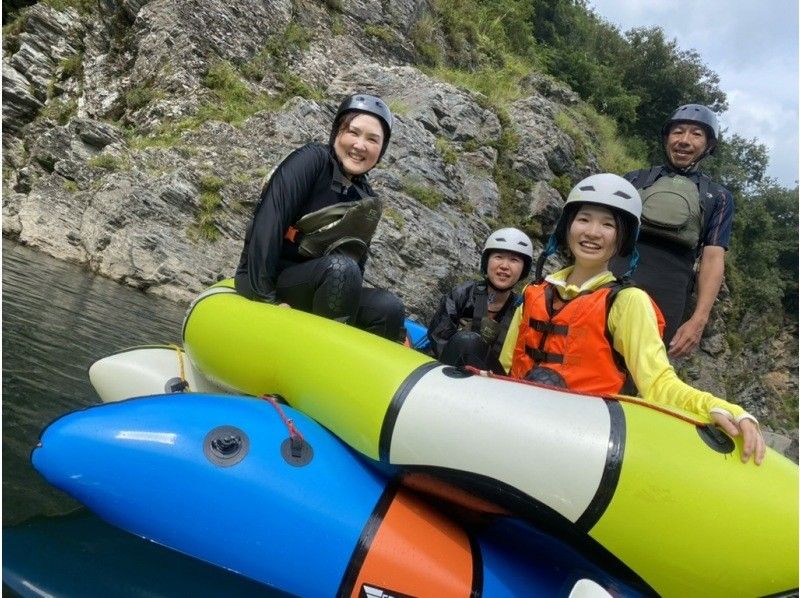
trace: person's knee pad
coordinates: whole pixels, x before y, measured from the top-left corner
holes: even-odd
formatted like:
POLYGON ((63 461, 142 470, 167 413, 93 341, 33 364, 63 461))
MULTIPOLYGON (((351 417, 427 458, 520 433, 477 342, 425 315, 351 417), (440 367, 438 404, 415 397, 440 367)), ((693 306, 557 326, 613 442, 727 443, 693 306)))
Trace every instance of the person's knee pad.
POLYGON ((345 255, 336 254, 324 257, 324 272, 322 281, 317 290, 314 303, 314 311, 318 314, 336 318, 345 317, 351 319, 357 309, 362 281, 362 273, 356 261, 345 255))

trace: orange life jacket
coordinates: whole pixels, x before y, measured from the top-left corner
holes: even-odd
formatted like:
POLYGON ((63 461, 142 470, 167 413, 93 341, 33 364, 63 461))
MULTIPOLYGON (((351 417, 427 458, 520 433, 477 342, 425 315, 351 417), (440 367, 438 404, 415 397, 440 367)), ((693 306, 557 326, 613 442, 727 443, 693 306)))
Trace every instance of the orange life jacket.
MULTIPOLYGON (((524 292, 522 318, 512 361, 511 376, 520 379, 536 368, 546 368, 558 376, 568 389, 591 394, 616 394, 622 390, 628 377, 624 359, 613 347, 613 341, 607 327, 608 313, 619 290, 633 285, 616 282, 580 295, 566 302, 558 310, 553 307, 555 288, 546 282, 527 286, 524 292)), ((663 317, 654 303, 660 331, 663 335, 663 317)))

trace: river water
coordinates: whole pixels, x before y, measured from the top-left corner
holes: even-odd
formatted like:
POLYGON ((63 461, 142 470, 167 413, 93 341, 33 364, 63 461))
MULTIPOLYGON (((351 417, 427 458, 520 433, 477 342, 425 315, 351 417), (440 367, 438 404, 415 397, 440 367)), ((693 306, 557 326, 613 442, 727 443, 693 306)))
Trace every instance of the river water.
MULTIPOLYGON (((48 485, 30 465, 29 457, 42 429, 61 414, 100 402, 88 380, 87 369, 93 361, 126 347, 142 344, 178 343, 185 306, 151 296, 94 275, 79 266, 61 261, 3 238, 2 247, 2 349, 3 583, 16 576, 26 577, 26 583, 54 596, 134 596, 263 595, 264 587, 144 541, 106 525, 66 495, 48 485)), ((4 585, 4 595, 14 595, 4 585)))

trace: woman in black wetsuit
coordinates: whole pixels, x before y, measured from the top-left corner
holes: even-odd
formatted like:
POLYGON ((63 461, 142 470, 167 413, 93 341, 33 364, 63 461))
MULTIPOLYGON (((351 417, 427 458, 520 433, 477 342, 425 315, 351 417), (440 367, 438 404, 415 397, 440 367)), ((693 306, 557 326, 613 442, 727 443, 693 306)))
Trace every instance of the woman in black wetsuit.
POLYGON ((247 232, 235 278, 236 291, 248 298, 288 306, 350 324, 392 340, 400 340, 404 317, 404 305, 392 292, 362 286, 369 245, 381 215, 382 204, 367 181, 367 174, 384 155, 390 139, 394 117, 381 98, 364 94, 355 94, 345 99, 337 109, 328 144, 309 143, 294 151, 279 164, 263 189, 247 232))

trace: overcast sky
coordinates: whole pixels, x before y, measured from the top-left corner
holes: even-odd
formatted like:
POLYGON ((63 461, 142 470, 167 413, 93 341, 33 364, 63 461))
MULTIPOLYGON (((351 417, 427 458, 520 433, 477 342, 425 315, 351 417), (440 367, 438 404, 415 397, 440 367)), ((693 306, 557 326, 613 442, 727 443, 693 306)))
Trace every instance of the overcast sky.
POLYGON ((669 39, 676 39, 680 50, 696 50, 704 63, 720 77, 720 87, 727 95, 729 110, 720 116, 722 129, 749 139, 755 138, 768 147, 770 160, 767 173, 785 187, 794 188, 798 176, 798 0, 642 0, 587 0, 597 14, 624 32, 635 27, 659 25, 669 39))

